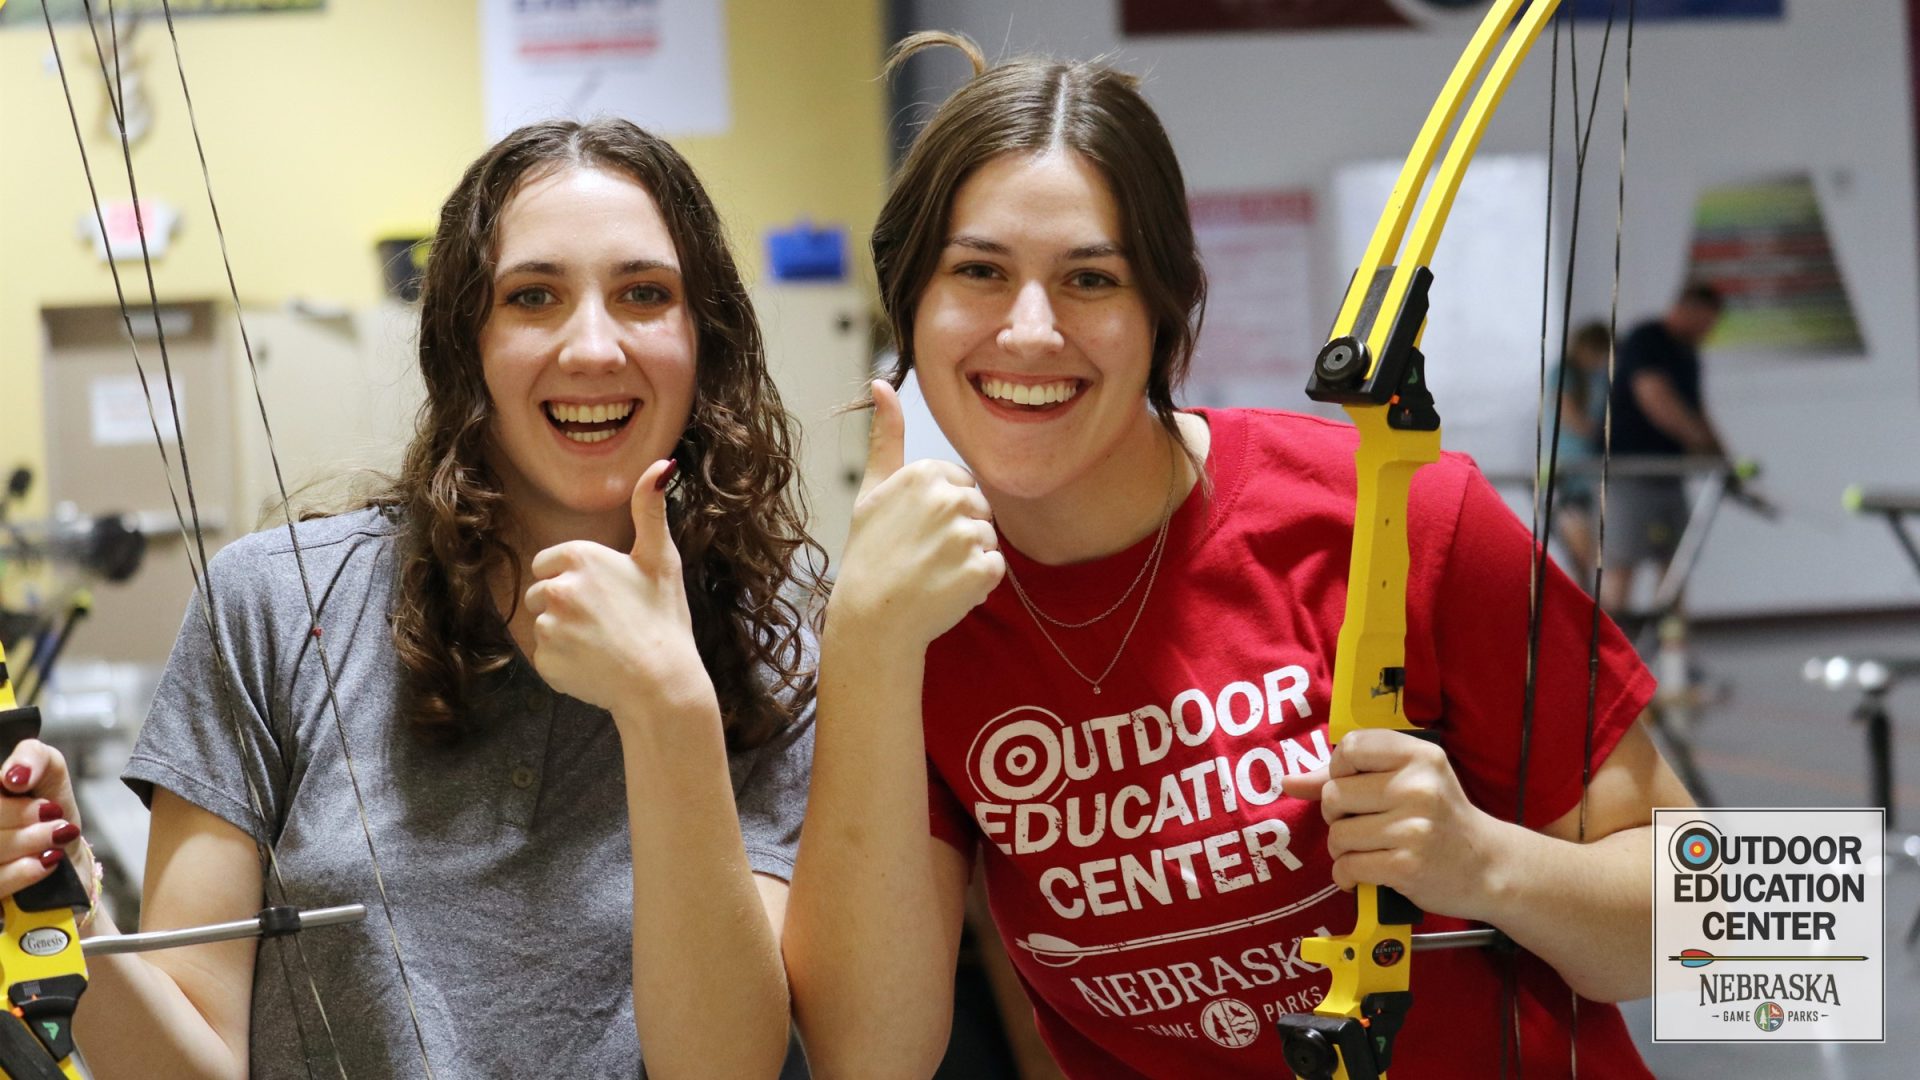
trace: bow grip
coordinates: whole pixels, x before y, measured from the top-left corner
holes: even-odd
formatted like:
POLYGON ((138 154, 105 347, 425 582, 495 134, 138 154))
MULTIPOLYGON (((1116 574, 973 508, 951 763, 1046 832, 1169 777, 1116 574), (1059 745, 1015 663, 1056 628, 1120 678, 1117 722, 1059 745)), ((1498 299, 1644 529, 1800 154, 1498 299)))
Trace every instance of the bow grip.
MULTIPOLYGON (((5 1013, 0 1015, 0 1075, 10 1080, 76 1080, 80 1075, 73 1059, 72 1017, 86 985, 86 972, 74 911, 88 907, 89 897, 71 861, 62 858, 47 877, 0 901, 0 984, 6 991, 5 1013)), ((40 717, 36 707, 15 705, 9 700, 0 709, 0 746, 9 754, 19 742, 39 735, 40 717)))

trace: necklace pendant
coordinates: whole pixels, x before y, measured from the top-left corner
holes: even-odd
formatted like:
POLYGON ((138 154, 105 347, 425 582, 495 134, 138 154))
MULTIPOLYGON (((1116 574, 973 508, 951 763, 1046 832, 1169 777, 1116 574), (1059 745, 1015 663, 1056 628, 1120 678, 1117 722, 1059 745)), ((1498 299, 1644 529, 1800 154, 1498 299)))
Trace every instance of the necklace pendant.
POLYGON ((1092 691, 1095 696, 1101 694, 1101 687, 1097 684, 1092 685, 1092 691))

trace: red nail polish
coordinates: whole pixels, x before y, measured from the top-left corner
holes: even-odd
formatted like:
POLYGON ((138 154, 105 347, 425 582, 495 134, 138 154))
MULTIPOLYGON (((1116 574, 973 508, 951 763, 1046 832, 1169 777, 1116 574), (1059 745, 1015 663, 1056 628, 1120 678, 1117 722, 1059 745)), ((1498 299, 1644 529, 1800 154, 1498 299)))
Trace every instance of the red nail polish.
POLYGON ((664 491, 671 480, 676 474, 679 467, 677 459, 670 459, 667 466, 656 480, 656 491, 664 491))
POLYGON ((41 804, 37 812, 38 820, 43 823, 53 822, 65 816, 62 807, 56 802, 48 801, 41 804))
POLYGON ((37 858, 45 868, 51 868, 60 862, 64 857, 64 853, 56 848, 42 852, 37 858))
POLYGON ((80 834, 80 827, 68 821, 52 832, 52 841, 57 845, 64 846, 73 842, 80 834))
POLYGON ((19 789, 25 788, 29 784, 30 770, 25 765, 16 765, 6 771, 3 779, 6 786, 10 788, 19 789))

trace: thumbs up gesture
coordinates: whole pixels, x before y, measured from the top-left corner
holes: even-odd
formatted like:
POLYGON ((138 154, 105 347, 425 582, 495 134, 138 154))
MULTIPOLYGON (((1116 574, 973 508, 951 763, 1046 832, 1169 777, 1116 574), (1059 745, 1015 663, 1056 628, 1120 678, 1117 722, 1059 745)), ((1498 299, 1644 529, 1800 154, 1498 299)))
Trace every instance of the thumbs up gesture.
POLYGON ((827 614, 834 628, 853 627, 871 640, 885 640, 918 651, 952 627, 995 589, 1005 571, 987 500, 969 472, 950 462, 927 460, 904 463, 904 419, 896 391, 883 380, 872 383, 874 406, 866 473, 856 501, 849 538, 827 614))
POLYGON ((680 558, 668 528, 665 490, 678 463, 668 459, 651 465, 638 480, 630 502, 636 533, 630 553, 585 540, 569 541, 540 551, 530 563, 534 582, 526 591, 524 604, 535 617, 532 661, 537 671, 556 690, 611 711, 618 722, 626 715, 643 715, 652 707, 714 693, 694 641, 680 558))

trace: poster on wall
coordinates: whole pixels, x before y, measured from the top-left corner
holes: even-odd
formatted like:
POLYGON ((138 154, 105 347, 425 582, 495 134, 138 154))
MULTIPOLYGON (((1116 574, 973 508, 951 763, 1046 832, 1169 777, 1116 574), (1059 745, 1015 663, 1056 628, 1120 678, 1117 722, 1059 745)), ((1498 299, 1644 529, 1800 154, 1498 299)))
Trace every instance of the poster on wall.
POLYGON ((709 135, 726 132, 730 119, 724 0, 481 0, 481 45, 488 137, 494 140, 527 123, 558 117, 581 119, 609 116, 626 118, 662 136, 709 135))
POLYGON ((1187 384, 1185 399, 1202 406, 1304 406, 1303 390, 1324 331, 1313 309, 1313 196, 1306 190, 1272 190, 1196 193, 1189 199, 1195 234, 1210 283, 1206 313, 1187 384))
MULTIPOLYGON (((1121 0, 1122 30, 1128 35, 1262 31, 1309 31, 1366 28, 1465 28, 1480 21, 1492 0, 1121 0)), ((1637 0, 1637 20, 1705 18, 1781 18, 1785 0, 1637 0)), ((1580 19, 1626 18, 1625 0, 1567 0, 1567 10, 1580 19)))
MULTIPOLYGON (((1420 346, 1451 449, 1469 452, 1489 474, 1530 471, 1540 382, 1542 296, 1562 296, 1567 260, 1558 245, 1549 250, 1546 211, 1548 161, 1544 154, 1481 154, 1465 175, 1430 265, 1434 274, 1427 325, 1420 346)), ((1332 176, 1333 257, 1344 289, 1350 269, 1359 263, 1401 167, 1397 159, 1341 165, 1332 176)), ((1328 309, 1317 331, 1322 341, 1334 312, 1328 309)), ((1575 308, 1574 321, 1605 313, 1575 308)))
MULTIPOLYGON (((327 0, 167 0, 163 6, 163 0, 118 0, 113 6, 113 15, 122 19, 165 15, 169 10, 174 17, 322 11, 327 5, 327 0)), ((40 3, 35 0, 0 7, 0 29, 28 26, 43 29, 44 22, 40 3)), ((86 21, 88 4, 84 0, 46 0, 46 13, 56 24, 86 21)), ((107 5, 100 0, 93 0, 92 8, 96 15, 106 15, 107 5)))
POLYGON ((1812 176, 1798 173, 1709 188, 1697 198, 1689 260, 1689 278, 1713 285, 1726 301, 1723 316, 1707 345, 1714 348, 1824 356, 1860 356, 1865 347, 1841 271, 1825 226, 1812 176))

